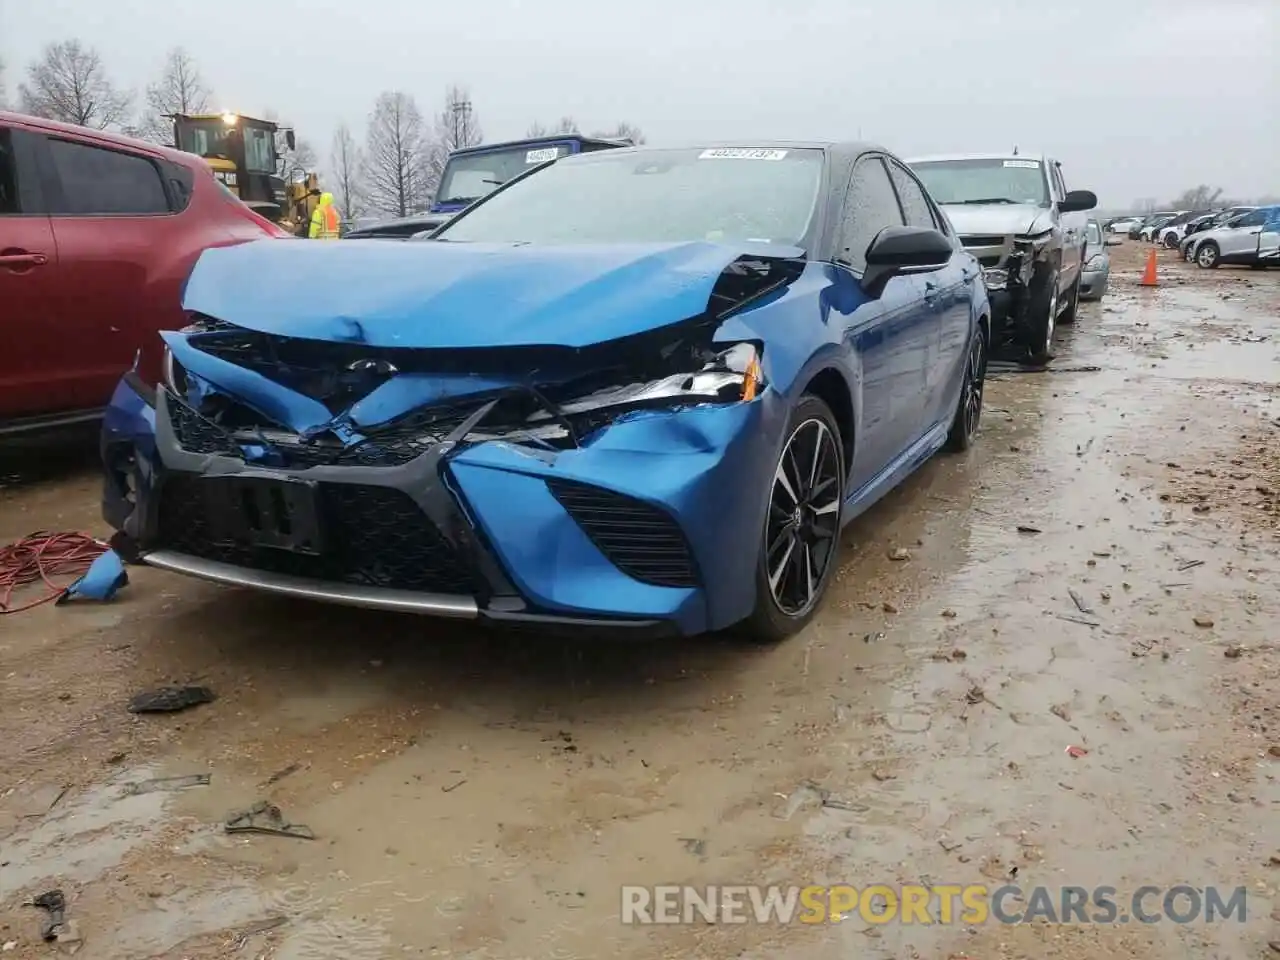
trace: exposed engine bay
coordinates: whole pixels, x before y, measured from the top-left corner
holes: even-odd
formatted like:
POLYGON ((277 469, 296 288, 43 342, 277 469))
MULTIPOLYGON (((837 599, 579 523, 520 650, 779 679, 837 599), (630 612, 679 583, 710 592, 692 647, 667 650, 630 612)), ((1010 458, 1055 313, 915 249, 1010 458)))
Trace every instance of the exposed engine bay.
POLYGON ((244 329, 220 319, 195 315, 190 326, 166 337, 165 378, 175 433, 181 446, 191 452, 235 456, 256 464, 294 469, 323 464, 376 466, 405 463, 446 439, 458 445, 497 440, 557 450, 587 445, 598 431, 622 418, 701 404, 750 400, 764 384, 758 342, 716 343, 715 334, 724 319, 790 284, 804 268, 801 261, 743 256, 727 265, 715 283, 705 313, 642 333, 585 347, 529 346, 434 349, 382 347, 281 336, 244 329))

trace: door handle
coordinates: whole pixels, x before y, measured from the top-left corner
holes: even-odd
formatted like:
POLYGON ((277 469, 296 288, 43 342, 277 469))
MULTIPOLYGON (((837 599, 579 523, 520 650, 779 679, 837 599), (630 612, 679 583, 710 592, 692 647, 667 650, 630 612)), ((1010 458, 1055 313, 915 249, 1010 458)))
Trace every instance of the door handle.
POLYGON ((933 304, 938 297, 939 289, 936 283, 929 281, 924 284, 925 292, 924 299, 927 304, 933 304))
POLYGON ((17 253, 0 255, 0 266, 9 267, 38 266, 47 264, 47 256, 41 253, 24 253, 17 253))

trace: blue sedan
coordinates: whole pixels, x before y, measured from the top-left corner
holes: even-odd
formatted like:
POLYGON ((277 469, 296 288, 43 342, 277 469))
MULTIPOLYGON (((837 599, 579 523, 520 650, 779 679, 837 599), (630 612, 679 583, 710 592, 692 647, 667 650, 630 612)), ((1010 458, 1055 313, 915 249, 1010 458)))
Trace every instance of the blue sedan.
POLYGON ((635 148, 566 157, 510 181, 426 239, 401 244, 270 240, 205 252, 183 294, 190 326, 166 334, 166 380, 153 389, 131 372, 119 384, 104 424, 105 515, 130 559, 187 575, 317 600, 494 622, 692 635, 737 624, 759 640, 792 635, 812 617, 837 567, 841 528, 942 449, 966 450, 978 434, 989 333, 989 305, 979 270, 915 175, 895 155, 867 144, 754 143, 677 149, 635 148))

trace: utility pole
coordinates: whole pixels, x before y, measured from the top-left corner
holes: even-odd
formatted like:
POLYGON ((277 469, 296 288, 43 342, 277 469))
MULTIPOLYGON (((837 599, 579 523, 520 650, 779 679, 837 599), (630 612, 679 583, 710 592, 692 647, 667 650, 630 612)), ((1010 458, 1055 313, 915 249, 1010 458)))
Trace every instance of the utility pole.
POLYGON ((464 133, 469 137, 470 121, 472 109, 472 102, 468 99, 452 101, 451 107, 453 114, 453 144, 455 147, 465 144, 464 133))

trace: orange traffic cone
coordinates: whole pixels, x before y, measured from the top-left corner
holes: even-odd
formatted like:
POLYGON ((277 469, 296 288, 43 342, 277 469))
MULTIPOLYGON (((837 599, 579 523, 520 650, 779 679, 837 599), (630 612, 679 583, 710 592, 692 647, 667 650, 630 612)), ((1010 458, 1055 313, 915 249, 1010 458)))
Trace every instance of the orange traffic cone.
POLYGON ((1157 251, 1153 247, 1149 251, 1144 273, 1140 285, 1147 287, 1153 287, 1157 285, 1157 251))

